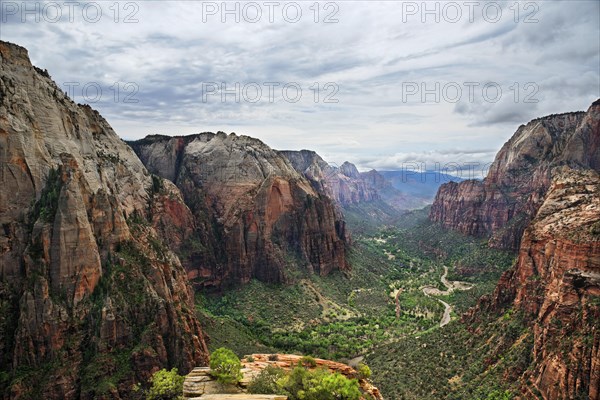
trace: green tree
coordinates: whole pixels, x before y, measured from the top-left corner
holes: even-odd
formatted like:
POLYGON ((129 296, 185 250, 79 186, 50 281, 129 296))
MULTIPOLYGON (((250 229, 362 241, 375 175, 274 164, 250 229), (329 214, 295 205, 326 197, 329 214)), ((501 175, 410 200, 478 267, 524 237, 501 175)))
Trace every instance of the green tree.
POLYGON ((289 400, 359 400, 361 395, 358 382, 355 378, 351 380, 339 373, 331 373, 326 369, 320 368, 314 371, 310 371, 299 365, 286 376, 278 380, 278 385, 283 389, 283 393, 289 396, 289 400))
POLYGON ((332 396, 330 397, 322 397, 323 400, 329 399, 338 400, 358 400, 361 395, 357 380, 353 379, 351 380, 339 373, 325 375, 319 384, 323 389, 327 396, 332 396))
POLYGON ((496 390, 488 394, 488 396, 486 400, 512 400, 513 396, 511 392, 507 390, 507 391, 496 390))
POLYGON ((311 356, 304 356, 300 359, 300 363, 305 367, 309 368, 313 368, 317 366, 316 360, 311 356))
POLYGON ((305 393, 305 388, 309 385, 309 381, 310 375, 308 370, 300 365, 298 365, 288 374, 277 381, 278 386, 283 389, 284 393, 290 397, 290 400, 304 399, 305 393))
POLYGON ((211 353, 210 362, 211 374, 216 377, 218 382, 225 384, 236 384, 241 380, 242 376, 240 372, 241 368, 241 364, 240 360, 230 349, 224 348, 220 348, 211 353))
POLYGON ((183 387, 184 377, 179 375, 177 369, 173 368, 170 372, 164 369, 158 371, 154 373, 150 380, 152 384, 146 395, 146 400, 183 400, 183 387))
POLYGON ((370 378, 372 373, 370 367, 364 363, 359 363, 357 368, 358 374, 359 379, 366 379, 370 378))

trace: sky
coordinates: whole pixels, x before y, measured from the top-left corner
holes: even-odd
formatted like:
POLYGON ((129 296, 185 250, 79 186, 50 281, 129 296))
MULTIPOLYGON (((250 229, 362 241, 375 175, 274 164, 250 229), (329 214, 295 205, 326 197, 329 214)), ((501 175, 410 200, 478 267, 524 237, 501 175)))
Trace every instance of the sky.
POLYGON ((48 71, 56 82, 78 102, 90 104, 104 116, 122 138, 132 140, 151 134, 182 135, 208 131, 232 132, 257 137, 275 149, 312 149, 331 163, 354 162, 360 170, 437 169, 450 165, 470 171, 487 164, 521 124, 548 114, 585 110, 600 96, 600 1, 561 1, 296 1, 217 2, 205 1, 0 1, 0 39, 27 47, 33 64, 48 71))

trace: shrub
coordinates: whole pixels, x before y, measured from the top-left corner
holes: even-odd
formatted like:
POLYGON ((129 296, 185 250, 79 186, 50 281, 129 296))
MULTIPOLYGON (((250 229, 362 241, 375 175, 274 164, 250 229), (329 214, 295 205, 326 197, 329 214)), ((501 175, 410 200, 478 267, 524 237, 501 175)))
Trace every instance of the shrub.
POLYGON ((315 368, 317 365, 316 360, 311 356, 305 356, 300 359, 300 361, 301 365, 305 367, 315 368))
POLYGON ((370 367, 364 363, 359 363, 357 368, 358 374, 359 379, 366 379, 370 378, 372 373, 370 367))
POLYGON ((319 369, 310 371, 301 366, 297 366, 285 377, 278 380, 278 385, 283 389, 283 393, 289 396, 289 400, 359 400, 361 395, 357 379, 350 380, 340 373, 331 373, 326 369, 319 369))
POLYGON ((242 376, 240 372, 241 368, 241 363, 239 359, 230 349, 224 348, 220 348, 211 353, 210 362, 211 374, 216 377, 217 381, 223 384, 236 384, 241 380, 242 376))
POLYGON ((164 185, 162 180, 159 176, 152 174, 152 182, 151 193, 153 194, 157 194, 161 193, 164 189, 164 185))
POLYGON ((251 382, 248 387, 249 394, 281 394, 281 388, 277 382, 285 376, 285 371, 280 368, 269 365, 259 373, 251 382))
POLYGON ((600 221, 596 222, 590 227, 590 233, 593 235, 600 235, 600 221))
POLYGON ((488 394, 487 400, 510 400, 514 397, 513 396, 511 392, 507 390, 507 391, 496 390, 488 394))
POLYGON ((268 360, 271 361, 278 361, 279 358, 277 354, 272 354, 268 356, 268 360))
POLYGON ((250 363, 255 361, 254 357, 250 355, 248 356, 246 356, 246 361, 250 363))
POLYGON ((324 397, 315 398, 315 400, 325 399, 340 400, 358 400, 361 396, 361 395, 358 383, 355 379, 350 380, 340 373, 335 373, 324 376, 319 384, 324 395, 324 397))
POLYGON ((146 395, 147 400, 183 400, 183 387, 184 377, 179 375, 178 374, 178 369, 174 368, 170 371, 163 369, 154 373, 150 380, 152 384, 146 395))

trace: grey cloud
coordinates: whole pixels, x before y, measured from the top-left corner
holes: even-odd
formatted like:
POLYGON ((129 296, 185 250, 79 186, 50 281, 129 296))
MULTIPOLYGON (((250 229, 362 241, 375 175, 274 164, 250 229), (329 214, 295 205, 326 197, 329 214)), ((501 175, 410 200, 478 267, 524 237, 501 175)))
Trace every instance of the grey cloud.
MULTIPOLYGON (((175 2, 140 2, 139 24, 115 24, 107 18, 98 23, 23 24, 12 16, 1 28, 1 38, 27 47, 36 66, 47 69, 59 84, 70 81, 97 82, 108 89, 115 81, 138 83, 138 103, 126 104, 106 98, 93 105, 112 123, 118 133, 131 139, 153 132, 180 134, 234 127, 238 133, 255 135, 276 147, 313 148, 339 163, 349 159, 362 168, 391 168, 409 160, 461 160, 487 162, 518 125, 547 114, 587 108, 600 94, 598 2, 553 1, 540 3, 539 24, 514 23, 510 17, 497 24, 483 22, 455 24, 399 24, 397 3, 340 2, 339 24, 315 24, 310 15, 298 23, 223 24, 201 22, 197 3, 175 2), (495 105, 481 100, 433 103, 402 102, 401 83, 406 82, 499 82, 508 94, 495 105), (298 103, 286 103, 278 94, 276 102, 238 103, 216 99, 202 103, 202 82, 300 82, 305 94, 298 103), (536 82, 539 86, 538 103, 511 102, 508 87, 514 83, 536 82), (338 104, 314 103, 309 86, 315 83, 335 82, 339 85, 338 104)), ((512 2, 501 3, 507 15, 512 2)))

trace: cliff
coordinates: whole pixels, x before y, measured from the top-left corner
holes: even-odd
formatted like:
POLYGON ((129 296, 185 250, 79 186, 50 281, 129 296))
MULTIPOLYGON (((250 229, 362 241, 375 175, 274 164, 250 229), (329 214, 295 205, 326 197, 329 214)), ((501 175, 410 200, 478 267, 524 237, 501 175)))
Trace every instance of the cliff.
POLYGON ((519 379, 522 389, 521 397, 527 399, 565 399, 598 399, 600 394, 600 175, 594 171, 578 171, 562 166, 556 172, 547 194, 534 219, 524 232, 515 266, 503 275, 493 295, 482 299, 477 307, 466 315, 466 320, 475 321, 487 313, 500 314, 511 308, 523 315, 533 337, 533 358, 530 365, 519 379))
POLYGON ((156 177, 152 177, 134 153, 115 133, 104 119, 90 107, 74 104, 50 78, 48 73, 32 66, 25 49, 13 44, 0 41, 0 236, 0 390, 4 399, 20 398, 79 399, 126 398, 134 383, 144 381, 158 368, 177 366, 184 372, 207 361, 207 350, 200 325, 194 313, 193 296, 181 263, 171 248, 177 244, 178 235, 173 235, 168 243, 161 240, 165 227, 175 224, 178 231, 185 232, 192 217, 175 185, 156 177))
POLYGON ((347 270, 345 222, 327 195, 313 186, 291 166, 287 159, 257 139, 218 132, 179 137, 151 136, 130 144, 150 171, 174 182, 181 191, 186 202, 193 212, 197 223, 195 246, 186 246, 190 249, 185 264, 189 278, 203 286, 218 286, 226 284, 244 283, 254 278, 268 282, 283 282, 287 280, 286 269, 290 264, 298 264, 320 275, 326 275, 335 269, 347 270))
POLYGON ((543 202, 551 181, 551 172, 554 167, 564 165, 576 168, 600 170, 600 102, 596 101, 586 112, 567 113, 540 118, 520 127, 510 140, 500 149, 484 181, 470 180, 458 183, 450 182, 441 186, 431 208, 430 219, 446 227, 470 235, 489 237, 491 246, 506 249, 518 249, 523 232, 543 202))

